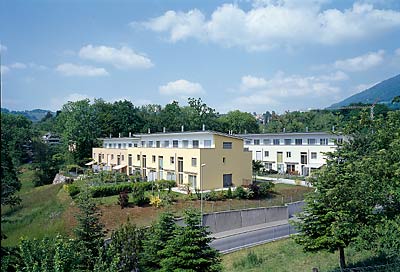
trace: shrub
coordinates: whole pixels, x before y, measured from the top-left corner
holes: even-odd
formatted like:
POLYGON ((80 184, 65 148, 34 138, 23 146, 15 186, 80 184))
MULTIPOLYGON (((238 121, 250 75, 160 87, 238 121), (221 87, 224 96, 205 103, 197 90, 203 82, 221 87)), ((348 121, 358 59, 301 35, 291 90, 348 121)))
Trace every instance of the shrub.
POLYGON ((150 196, 150 203, 151 205, 156 207, 158 208, 162 205, 162 201, 160 197, 158 196, 150 196))
POLYGON ((236 188, 235 193, 236 194, 234 194, 236 198, 242 199, 246 199, 248 194, 247 195, 247 191, 241 186, 240 186, 236 188))
POLYGON ((250 184, 249 187, 248 196, 246 196, 250 199, 255 198, 259 198, 260 196, 260 189, 258 185, 254 183, 250 184))
POLYGON ((146 186, 141 184, 147 184, 145 183, 132 183, 136 185, 134 187, 133 185, 132 192, 133 204, 137 206, 142 206, 149 203, 149 198, 145 197, 146 186))
POLYGON ((168 189, 168 192, 171 192, 171 188, 176 186, 176 181, 170 180, 159 180, 157 181, 156 182, 156 183, 159 189, 168 189))
POLYGON ((128 206, 129 200, 129 196, 127 191, 125 190, 121 192, 120 192, 118 200, 118 204, 120 205, 121 209, 122 209, 128 206))
POLYGON ((78 186, 74 184, 64 184, 63 187, 66 192, 72 197, 73 197, 77 196, 80 192, 80 190, 79 186, 78 186))
POLYGON ((275 185, 274 183, 270 182, 262 182, 261 184, 260 182, 259 189, 260 197, 265 197, 269 196, 273 189, 275 185))
POLYGON ((233 195, 231 187, 229 187, 226 193, 226 198, 231 199, 233 198, 233 195))
POLYGON ((151 189, 151 183, 143 182, 131 183, 133 182, 124 182, 126 183, 109 184, 97 186, 94 186, 90 188, 92 196, 93 197, 95 198, 100 197, 104 197, 108 196, 117 195, 121 192, 123 191, 127 191, 128 193, 133 192, 135 188, 140 188, 140 190, 143 190, 143 194, 146 191, 151 189))

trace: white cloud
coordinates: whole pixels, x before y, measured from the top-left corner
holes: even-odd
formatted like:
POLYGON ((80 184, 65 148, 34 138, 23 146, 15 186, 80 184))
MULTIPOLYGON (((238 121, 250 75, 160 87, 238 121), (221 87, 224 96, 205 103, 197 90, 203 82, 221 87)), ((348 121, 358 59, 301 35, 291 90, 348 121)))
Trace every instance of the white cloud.
POLYGON ((336 72, 329 75, 324 75, 320 76, 320 79, 328 81, 341 81, 348 80, 349 78, 349 76, 345 73, 341 71, 336 71, 336 72))
POLYGON ((119 49, 111 47, 103 46, 94 46, 90 44, 89 45, 82 47, 79 52, 79 56, 83 59, 93 60, 98 62, 111 64, 118 68, 122 69, 131 68, 152 68, 153 64, 149 58, 142 54, 138 54, 128 47, 124 46, 119 49))
POLYGON ((400 26, 400 11, 377 9, 372 5, 364 3, 355 3, 351 8, 343 10, 333 9, 321 10, 321 1, 307 1, 281 0, 279 1, 258 1, 251 9, 246 11, 234 4, 225 4, 215 9, 208 21, 202 12, 196 9, 185 12, 168 11, 163 15, 141 23, 145 27, 156 32, 167 32, 171 42, 193 38, 214 42, 226 46, 234 46, 243 47, 249 50, 265 50, 275 47, 308 43, 333 44, 369 38, 391 29, 400 26))
POLYGON ((250 89, 259 88, 266 86, 267 83, 265 79, 260 77, 256 77, 249 75, 245 76, 243 76, 241 80, 241 89, 244 90, 250 89))
POLYGON ((77 65, 70 63, 65 63, 57 66, 56 71, 66 76, 87 76, 91 77, 98 76, 104 76, 109 75, 107 71, 103 68, 99 68, 91 66, 81 65, 77 65))
POLYGON ((385 51, 384 50, 380 50, 376 52, 370 52, 366 54, 352 58, 341 60, 339 60, 334 63, 334 67, 340 69, 347 71, 351 71, 351 72, 368 70, 369 69, 379 65, 383 63, 385 51))
POLYGON ((201 85, 201 84, 193 82, 188 81, 183 79, 182 79, 171 82, 170 82, 165 85, 159 87, 159 90, 160 94, 165 95, 179 95, 186 96, 205 93, 204 92, 204 91, 201 85))
POLYGON ((72 93, 71 93, 65 97, 52 98, 50 102, 50 109, 54 111, 61 110, 62 106, 68 102, 74 102, 86 99, 88 99, 92 101, 94 101, 94 98, 89 96, 88 95, 75 92, 74 92, 72 93))
POLYGON ((4 65, 1 65, 0 70, 1 68, 0 72, 1 70, 1 74, 5 74, 9 72, 10 70, 10 68, 4 65))
POLYGON ((4 45, 0 44, 0 53, 3 52, 7 51, 7 47, 4 45))
POLYGON ((26 69, 27 67, 27 65, 23 63, 17 62, 16 62, 12 64, 11 63, 10 67, 16 69, 26 69))

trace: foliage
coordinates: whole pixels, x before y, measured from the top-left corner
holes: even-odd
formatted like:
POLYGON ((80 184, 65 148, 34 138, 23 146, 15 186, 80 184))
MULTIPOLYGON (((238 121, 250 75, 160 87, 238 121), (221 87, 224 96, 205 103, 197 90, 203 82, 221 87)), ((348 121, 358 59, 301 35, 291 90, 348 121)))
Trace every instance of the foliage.
POLYGON ((159 189, 163 190, 164 189, 168 189, 169 194, 170 193, 172 188, 176 186, 176 181, 172 180, 158 180, 157 179, 156 184, 158 188, 159 189))
POLYGON ((160 197, 158 195, 154 196, 152 196, 154 195, 150 196, 150 205, 155 206, 157 208, 158 208, 162 205, 162 201, 160 197))
POLYGON ((145 192, 148 184, 152 185, 151 184, 146 182, 141 182, 139 183, 134 183, 134 185, 132 188, 132 201, 134 205, 138 206, 142 206, 146 204, 149 204, 149 198, 145 196, 145 192))
POLYGON ((274 183, 270 182, 263 182, 259 184, 259 191, 260 197, 268 197, 271 193, 275 185, 274 183))
MULTIPOLYGON (((129 182, 123 182, 125 183, 120 182, 122 183, 111 184, 107 184, 95 186, 90 187, 90 190, 92 197, 96 198, 98 197, 102 197, 114 195, 118 195, 120 192, 124 191, 131 192, 135 192, 135 190, 139 194, 143 193, 143 197, 144 196, 144 192, 151 189, 151 183, 147 182, 135 182, 137 183, 129 182)), ((133 198, 135 198, 135 195, 133 195, 133 198)))
POLYGON ((21 187, 21 184, 17 177, 12 160, 8 151, 8 147, 3 139, 1 141, 1 170, 0 174, 1 186, 1 205, 8 205, 13 206, 19 204, 21 200, 18 196, 15 195, 17 191, 19 191, 21 187))
POLYGON ((317 190, 306 198, 307 205, 304 211, 300 216, 301 221, 296 224, 300 230, 300 235, 296 236, 296 241, 304 246, 305 250, 316 251, 325 249, 332 252, 339 249, 341 267, 345 266, 344 248, 354 243, 363 231, 368 229, 370 233, 368 241, 374 243, 373 231, 379 231, 376 227, 383 222, 393 219, 400 209, 400 170, 400 163, 398 159, 400 154, 400 111, 391 112, 385 117, 381 116, 371 121, 367 113, 357 122, 353 122, 347 129, 347 134, 351 135, 351 139, 343 144, 334 152, 328 154, 327 165, 317 172, 311 183, 317 190))
POLYGON ((234 133, 258 133, 259 131, 259 127, 256 118, 251 114, 246 112, 242 112, 238 110, 234 110, 236 111, 231 111, 226 114, 227 115, 221 116, 219 119, 220 124, 221 122, 222 130, 226 132, 230 130, 234 133))
POLYGON ((163 251, 165 247, 168 240, 172 238, 176 226, 174 218, 171 213, 162 213, 157 222, 150 227, 145 234, 145 238, 143 242, 143 251, 141 255, 141 268, 145 271, 155 271, 161 268, 160 263, 165 256, 163 251))
POLYGON ((74 240, 64 238, 60 236, 57 236, 53 238, 46 238, 39 240, 34 239, 30 240, 22 238, 19 244, 19 253, 20 259, 17 265, 17 271, 42 272, 67 272, 76 270, 79 266, 80 259, 78 246, 74 240))
POLYGON ((71 197, 74 197, 80 193, 80 187, 74 184, 65 184, 64 183, 63 188, 71 197))
POLYGON ((229 187, 226 193, 226 198, 231 199, 233 198, 233 195, 231 187, 229 187))
POLYGON ((185 227, 177 226, 173 231, 173 235, 171 239, 167 240, 165 248, 162 251, 165 257, 161 261, 161 271, 220 271, 222 267, 220 263, 221 261, 220 256, 217 250, 211 248, 210 243, 212 239, 209 235, 210 233, 206 227, 200 225, 200 215, 192 210, 186 210, 184 216, 185 227))
POLYGON ((127 191, 125 189, 123 192, 122 190, 119 194, 118 201, 119 206, 120 204, 121 209, 122 209, 128 206, 129 200, 129 196, 127 191))
POLYGON ((238 186, 234 192, 234 196, 239 199, 247 199, 248 195, 247 191, 241 186, 238 186))
POLYGON ((260 257, 255 253, 253 251, 249 251, 245 257, 236 261, 233 263, 233 267, 236 269, 250 269, 256 267, 257 267, 263 264, 265 260, 261 257, 260 257))
POLYGON ((142 251, 143 234, 144 230, 137 227, 128 221, 129 222, 112 233, 110 242, 102 248, 100 256, 95 267, 95 271, 111 271, 109 272, 119 271, 123 272, 138 271, 139 267, 140 255, 142 251))
POLYGON ((32 149, 34 154, 33 161, 34 165, 36 168, 35 175, 36 173, 36 179, 33 180, 35 186, 39 186, 47 184, 51 184, 55 176, 58 172, 59 168, 59 162, 56 155, 59 152, 57 146, 52 146, 44 143, 41 139, 35 138, 32 142, 32 149))
POLYGON ((103 243, 104 234, 103 225, 100 221, 100 217, 101 215, 100 211, 90 197, 90 193, 86 190, 81 193, 77 203, 80 211, 76 216, 78 223, 74 230, 79 246, 79 253, 82 259, 81 266, 85 269, 92 270, 95 264, 95 260, 99 255, 99 251, 103 243))

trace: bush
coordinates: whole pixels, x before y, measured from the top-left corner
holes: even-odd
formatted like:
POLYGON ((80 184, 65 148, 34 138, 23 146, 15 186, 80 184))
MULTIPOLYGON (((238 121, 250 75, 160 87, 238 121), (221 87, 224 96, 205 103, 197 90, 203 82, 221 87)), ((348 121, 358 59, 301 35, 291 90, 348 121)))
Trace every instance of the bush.
POLYGON ((64 185, 63 186, 64 190, 72 197, 73 197, 77 196, 80 192, 80 190, 79 186, 78 186, 74 184, 66 184, 64 185))
POLYGON ((250 251, 245 257, 233 263, 233 267, 238 270, 250 269, 256 267, 260 266, 264 261, 262 257, 258 257, 253 251, 250 251))
POLYGON ((151 183, 143 182, 131 183, 133 182, 125 182, 127 183, 108 184, 106 185, 94 186, 90 188, 91 193, 93 198, 102 197, 117 195, 122 191, 126 191, 129 193, 134 191, 134 188, 140 188, 140 190, 143 190, 143 194, 146 191, 151 189, 151 183))
POLYGON ((171 188, 176 186, 176 181, 170 180, 158 180, 157 182, 156 180, 156 185, 157 185, 159 189, 168 189, 168 192, 171 192, 171 188))
POLYGON ((261 182, 259 186, 259 191, 260 197, 268 197, 272 191, 275 185, 274 183, 270 182, 261 182))
POLYGON ((226 193, 226 198, 231 199, 233 198, 233 195, 231 187, 229 187, 226 193))
POLYGON ((132 187, 132 194, 133 204, 137 206, 142 206, 146 204, 149 204, 149 198, 145 197, 145 192, 147 187, 145 182, 141 182, 139 183, 133 183, 135 186, 132 187))
POLYGON ((235 193, 236 194, 234 194, 236 198, 243 199, 247 199, 248 194, 246 190, 241 186, 240 186, 236 188, 235 193))
POLYGON ((128 206, 129 200, 129 196, 127 191, 126 190, 121 192, 120 192, 118 200, 118 204, 120 205, 121 209, 122 209, 128 206))
POLYGON ((254 183, 253 183, 249 185, 248 198, 251 199, 255 198, 256 199, 260 197, 260 189, 258 185, 254 183))

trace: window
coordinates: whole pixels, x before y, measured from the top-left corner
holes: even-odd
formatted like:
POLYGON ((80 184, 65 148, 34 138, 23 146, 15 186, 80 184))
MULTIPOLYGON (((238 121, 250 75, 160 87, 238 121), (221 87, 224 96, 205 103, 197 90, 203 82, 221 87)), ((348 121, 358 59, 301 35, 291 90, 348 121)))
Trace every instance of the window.
POLYGON ((174 157, 170 157, 170 163, 173 164, 174 164, 174 157))
POLYGON ((211 147, 211 140, 204 140, 204 147, 211 147))
POLYGON ((125 150, 126 146, 126 143, 123 143, 123 147, 125 150))
POLYGON ((301 164, 307 164, 308 162, 307 157, 307 153, 305 152, 301 152, 300 156, 301 154, 301 164))
POLYGON ((140 159, 140 155, 138 153, 137 158, 138 162, 140 159))
POLYGON ((128 147, 132 147, 132 143, 130 143, 129 142, 128 147))
POLYGON ((198 148, 199 146, 199 141, 197 140, 193 140, 192 143, 193 148, 198 148))
POLYGON ((113 148, 116 148, 117 146, 117 144, 115 142, 113 145, 113 148))
POLYGON ((343 138, 338 138, 337 141, 338 144, 343 144, 343 138))
POLYGON ((104 154, 102 154, 102 159, 104 159, 104 154))
POLYGON ((315 145, 316 143, 316 139, 310 139, 312 138, 308 139, 307 140, 307 144, 310 145, 315 145))
POLYGON ((145 141, 141 141, 141 146, 143 147, 147 146, 145 144, 145 141))
POLYGON ((254 145, 260 145, 260 140, 258 139, 254 139, 254 145))
POLYGON ((159 148, 160 148, 160 141, 156 141, 156 147, 159 148))
POLYGON ((295 139, 295 145, 302 145, 302 139, 295 139))
POLYGON ((175 182, 176 178, 175 173, 173 172, 167 172, 167 180, 174 180, 175 182))
POLYGON ((178 140, 173 140, 173 146, 174 148, 178 148, 178 140))
POLYGON ((153 147, 153 141, 148 141, 148 147, 153 147))
POLYGON ((223 157, 222 160, 222 161, 225 165, 226 161, 226 157, 223 157))
POLYGON ((326 138, 321 138, 320 141, 320 145, 327 145, 328 143, 328 139, 326 138))
POLYGON ((223 142, 223 149, 232 149, 232 142, 223 142))
POLYGON ((272 163, 266 163, 265 162, 264 167, 266 170, 271 170, 272 168, 272 163))
POLYGON ((135 142, 134 147, 138 147, 138 144, 136 143, 135 142))
POLYGON ((193 187, 193 188, 197 188, 197 176, 195 175, 188 175, 189 183, 189 185, 193 187))
POLYGON ((103 147, 106 148, 107 148, 107 144, 103 144, 103 147))
POLYGON ((197 158, 192 158, 191 161, 192 166, 195 167, 197 166, 197 158))
POLYGON ((245 140, 245 144, 248 145, 252 144, 251 143, 251 140, 245 140))
POLYGON ((280 143, 280 139, 273 139, 273 145, 279 145, 280 143))
POLYGON ((167 140, 165 141, 164 142, 164 147, 169 147, 169 141, 167 140))
POLYGON ((269 151, 264 151, 264 155, 265 157, 269 157, 269 151))
POLYGON ((277 163, 282 163, 283 161, 283 152, 277 152, 277 163))
POLYGON ((270 139, 263 139, 263 144, 266 145, 270 145, 270 139))
POLYGON ((121 160, 124 161, 124 155, 121 155, 121 160))
POLYGON ((187 140, 183 140, 182 142, 183 148, 188 148, 188 145, 189 141, 187 140))
POLYGON ((152 157, 152 161, 154 164, 156 160, 156 156, 154 154, 152 157))
POLYGON ((111 155, 111 160, 113 160, 114 159, 114 155, 112 153, 111 155))
POLYGON ((121 148, 121 144, 119 142, 118 147, 120 150, 121 148))
POLYGON ((132 166, 132 154, 129 154, 128 157, 128 165, 131 166, 132 166))
POLYGON ((112 144, 111 143, 107 146, 110 148, 112 148, 112 144))
POLYGON ((286 157, 289 158, 291 157, 291 152, 286 152, 286 157))
POLYGON ((317 152, 311 152, 311 159, 317 159, 317 152))
POLYGON ((292 141, 291 139, 284 139, 284 144, 287 145, 291 145, 292 141))

